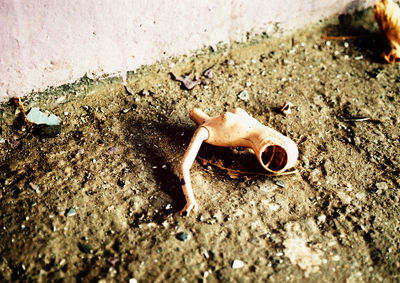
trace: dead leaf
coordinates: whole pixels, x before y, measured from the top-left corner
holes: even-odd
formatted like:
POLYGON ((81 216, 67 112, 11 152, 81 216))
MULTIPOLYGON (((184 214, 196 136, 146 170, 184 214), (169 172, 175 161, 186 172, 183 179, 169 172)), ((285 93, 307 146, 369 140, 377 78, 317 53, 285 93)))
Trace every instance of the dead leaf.
POLYGON ((186 90, 190 90, 200 83, 201 82, 197 80, 197 78, 192 79, 191 77, 193 73, 193 72, 190 73, 182 77, 183 76, 177 76, 171 72, 172 79, 173 79, 182 83, 182 85, 186 90))
POLYGON ((385 51, 382 55, 386 61, 390 63, 394 63, 396 59, 400 58, 400 9, 398 5, 391 0, 381 0, 380 2, 376 3, 373 11, 377 22, 382 33, 383 32, 390 43, 392 49, 389 51, 385 51))
POLYGON ((238 179, 243 175, 239 172, 241 171, 231 170, 228 169, 227 172, 228 176, 232 179, 238 179))

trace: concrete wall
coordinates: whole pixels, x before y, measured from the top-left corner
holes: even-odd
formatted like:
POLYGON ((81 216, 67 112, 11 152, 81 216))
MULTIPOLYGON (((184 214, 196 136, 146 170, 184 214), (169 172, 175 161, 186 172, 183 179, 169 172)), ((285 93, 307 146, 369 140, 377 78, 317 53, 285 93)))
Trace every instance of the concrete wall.
POLYGON ((104 74, 118 73, 122 74, 128 70, 134 70, 144 64, 152 64, 157 60, 180 54, 222 41, 243 41, 247 32, 257 33, 266 32, 272 35, 278 22, 280 29, 288 31, 323 18, 367 7, 372 4, 373 0, 206 0, 199 1, 185 0, 73 0, 66 1, 50 0, 28 1, 24 0, 0 0, 0 101, 4 101, 13 96, 20 96, 52 86, 73 82, 86 74, 98 76, 104 74))

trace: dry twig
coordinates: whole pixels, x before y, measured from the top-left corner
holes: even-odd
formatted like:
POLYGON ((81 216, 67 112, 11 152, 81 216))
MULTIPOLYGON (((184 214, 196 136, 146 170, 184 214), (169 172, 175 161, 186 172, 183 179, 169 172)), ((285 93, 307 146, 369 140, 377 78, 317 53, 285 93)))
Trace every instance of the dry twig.
POLYGON ((361 117, 357 118, 353 117, 355 118, 342 118, 342 121, 347 122, 360 122, 367 121, 375 123, 383 123, 379 120, 370 118, 371 117, 361 117))
POLYGON ((361 34, 363 35, 359 35, 341 36, 322 36, 322 39, 325 40, 348 40, 362 38, 370 37, 373 35, 371 34, 361 34))
MULTIPOLYGON (((226 171, 230 178, 234 179, 238 179, 241 176, 268 176, 270 177, 279 176, 268 172, 252 172, 235 169, 224 167, 224 166, 221 160, 216 160, 214 157, 210 159, 212 160, 201 158, 202 157, 197 157, 197 158, 203 166, 208 165, 206 164, 212 165, 222 170, 226 171)), ((280 176, 285 175, 289 175, 294 174, 298 172, 297 170, 293 170, 291 171, 287 171, 280 174, 279 175, 280 176)))
POLYGON ((28 128, 32 126, 32 123, 28 120, 26 112, 22 103, 19 97, 14 97, 10 99, 10 102, 20 109, 20 111, 22 115, 23 120, 25 124, 28 128))

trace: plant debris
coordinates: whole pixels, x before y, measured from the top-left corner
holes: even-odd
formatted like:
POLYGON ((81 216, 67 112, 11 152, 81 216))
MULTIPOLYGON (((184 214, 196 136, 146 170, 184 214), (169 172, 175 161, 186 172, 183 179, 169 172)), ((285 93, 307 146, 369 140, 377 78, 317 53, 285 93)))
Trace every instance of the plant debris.
POLYGON ((361 38, 370 37, 373 35, 369 34, 359 34, 361 35, 357 35, 341 36, 322 36, 321 38, 324 40, 349 40, 361 38))
POLYGON ((134 94, 134 91, 129 87, 125 84, 124 83, 124 88, 127 94, 132 95, 134 94))
POLYGON ((375 123, 382 123, 382 121, 375 119, 369 118, 371 117, 352 117, 348 118, 342 118, 342 121, 347 122, 360 122, 367 121, 375 123))
MULTIPOLYGON (((205 159, 200 157, 196 157, 203 166, 210 165, 212 165, 220 169, 224 170, 231 179, 238 179, 242 176, 244 176, 248 179, 250 178, 247 176, 272 176, 270 177, 277 176, 277 175, 267 172, 254 172, 244 171, 237 168, 239 167, 243 168, 240 163, 238 163, 234 164, 232 168, 225 167, 221 159, 216 160, 214 156, 210 159, 205 159)), ((280 174, 281 175, 289 175, 294 174, 298 172, 297 170, 293 170, 291 171, 287 171, 280 174)))
POLYGON ((28 119, 27 116, 26 112, 20 98, 18 97, 14 97, 10 99, 10 102, 15 105, 15 106, 19 108, 21 114, 24 122, 27 127, 30 128, 32 124, 28 119))
POLYGON ((190 90, 200 83, 200 81, 198 81, 196 77, 193 79, 191 78, 193 74, 193 72, 189 73, 182 77, 183 76, 177 76, 171 72, 170 73, 172 79, 178 81, 182 83, 182 87, 187 90, 190 90))

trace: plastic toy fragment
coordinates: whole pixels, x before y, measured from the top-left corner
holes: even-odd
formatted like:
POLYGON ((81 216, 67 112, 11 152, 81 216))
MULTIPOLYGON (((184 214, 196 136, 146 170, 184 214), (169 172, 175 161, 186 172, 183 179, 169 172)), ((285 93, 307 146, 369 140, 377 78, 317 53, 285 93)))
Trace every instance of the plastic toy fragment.
POLYGON ((37 108, 31 108, 26 117, 31 124, 35 126, 35 130, 39 135, 49 137, 54 137, 58 135, 61 131, 60 118, 53 114, 47 111, 42 111, 37 108))
POLYGON ((46 137, 54 137, 58 135, 61 131, 60 118, 53 114, 47 111, 42 111, 35 107, 31 108, 27 113, 19 97, 14 97, 9 100, 17 107, 18 107, 24 124, 27 128, 33 132, 35 132, 41 136, 46 137))
POLYGON ((373 11, 377 22, 382 33, 384 33, 390 44, 391 50, 383 52, 382 56, 386 61, 390 63, 395 63, 396 59, 400 58, 400 9, 398 5, 391 0, 381 0, 380 2, 376 3, 373 11))
POLYGON ((199 109, 195 108, 190 113, 190 118, 199 126, 193 136, 181 163, 179 169, 180 180, 183 192, 186 200, 186 204, 179 214, 188 216, 192 209, 196 210, 198 206, 193 193, 190 177, 190 169, 203 142, 217 146, 230 147, 248 147, 253 150, 262 167, 269 172, 275 175, 281 174, 286 170, 294 166, 298 157, 298 149, 296 145, 292 140, 269 127, 263 125, 258 121, 250 116, 242 108, 237 108, 230 112, 226 112, 216 117, 210 117, 205 113, 199 109))

